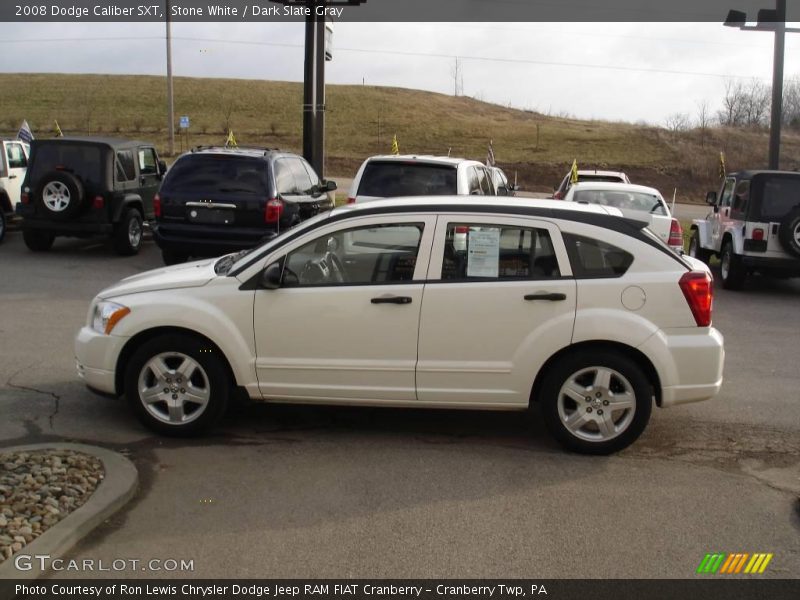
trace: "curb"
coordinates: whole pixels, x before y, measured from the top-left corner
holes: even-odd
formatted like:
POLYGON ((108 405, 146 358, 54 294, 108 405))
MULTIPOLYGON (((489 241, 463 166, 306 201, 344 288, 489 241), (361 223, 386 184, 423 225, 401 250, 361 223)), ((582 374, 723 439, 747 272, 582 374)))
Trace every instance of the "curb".
POLYGON ((121 454, 103 448, 81 444, 65 443, 44 443, 20 446, 0 447, 0 452, 16 452, 54 449, 61 450, 72 450, 95 456, 102 461, 105 473, 103 480, 87 501, 26 546, 18 553, 0 564, 0 579, 16 579, 29 580, 38 578, 46 572, 35 566, 28 571, 18 570, 14 565, 14 556, 23 555, 49 555, 50 559, 60 558, 78 542, 95 528, 125 505, 133 497, 138 485, 138 473, 133 463, 121 454))

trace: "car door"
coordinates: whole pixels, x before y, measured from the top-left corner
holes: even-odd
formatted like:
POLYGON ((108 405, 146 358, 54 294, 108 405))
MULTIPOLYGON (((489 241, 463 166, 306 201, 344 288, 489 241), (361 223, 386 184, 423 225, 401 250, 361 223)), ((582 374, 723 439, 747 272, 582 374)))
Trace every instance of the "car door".
POLYGON ((10 141, 5 143, 5 160, 7 168, 7 178, 6 189, 12 208, 16 206, 20 199, 21 186, 27 169, 27 153, 22 143, 10 141))
POLYGON ((145 212, 144 219, 150 219, 154 218, 153 205, 153 199, 158 190, 161 180, 158 163, 158 157, 154 148, 150 147, 140 147, 138 150, 138 159, 140 194, 143 202, 145 212))
POLYGON ((439 216, 421 314, 417 374, 417 396, 421 404, 463 406, 490 404, 499 408, 526 406, 534 377, 541 364, 555 352, 570 344, 576 305, 576 286, 559 230, 553 223, 507 216, 439 216), (459 232, 467 232, 463 249, 458 248, 459 232))
POLYGON ((709 219, 711 222, 711 239, 713 248, 716 250, 721 250, 721 241, 727 225, 730 220, 730 215, 735 179, 729 177, 726 181, 714 211, 710 214, 709 219))
POLYGON ((278 262, 283 270, 279 289, 261 289, 255 293, 254 318, 257 376, 261 393, 268 399, 353 403, 385 402, 399 404, 416 402, 415 373, 420 309, 435 221, 433 216, 397 215, 356 219, 314 230, 267 260, 265 267, 278 262))

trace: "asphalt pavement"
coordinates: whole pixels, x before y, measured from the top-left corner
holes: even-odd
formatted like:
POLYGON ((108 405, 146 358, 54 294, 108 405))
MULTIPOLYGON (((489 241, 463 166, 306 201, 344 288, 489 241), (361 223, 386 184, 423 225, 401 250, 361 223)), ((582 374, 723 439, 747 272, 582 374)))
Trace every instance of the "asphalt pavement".
POLYGON ((131 569, 120 572, 61 572, 58 576, 201 577, 692 577, 706 552, 774 552, 766 577, 797 577, 800 572, 800 424, 796 320, 800 282, 754 278, 743 292, 716 291, 714 322, 726 337, 725 385, 714 401, 654 411, 649 428, 634 446, 610 458, 569 455, 555 445, 535 418, 530 424, 517 413, 497 413, 260 405, 236 406, 212 435, 195 441, 159 438, 140 426, 124 402, 88 393, 76 376, 72 341, 96 292, 122 277, 161 266, 159 251, 149 239, 137 257, 120 258, 103 242, 59 239, 50 253, 34 254, 25 249, 19 232, 11 231, 0 248, 0 447, 57 440, 94 444, 126 454, 139 469, 140 487, 131 503, 92 533, 67 556, 79 559, 191 560, 192 571, 131 569))

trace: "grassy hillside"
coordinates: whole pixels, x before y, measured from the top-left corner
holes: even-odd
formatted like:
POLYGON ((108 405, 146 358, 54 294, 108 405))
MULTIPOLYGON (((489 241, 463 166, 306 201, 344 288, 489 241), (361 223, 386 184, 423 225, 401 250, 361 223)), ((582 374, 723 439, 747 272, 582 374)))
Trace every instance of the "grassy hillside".
MULTIPOLYGON (((397 88, 328 85, 327 92, 327 174, 350 176, 366 155, 390 152, 392 134, 396 133, 402 153, 451 154, 484 160, 489 139, 493 139, 496 158, 527 189, 542 191, 553 189, 576 157, 580 166, 626 170, 636 182, 659 186, 666 196, 677 186, 680 198, 697 200, 705 189, 716 184, 719 150, 725 151, 729 169, 765 166, 768 140, 766 132, 717 129, 676 133, 650 126, 559 118, 503 107, 468 98, 397 88)), ((27 119, 37 137, 52 135, 53 121, 57 119, 65 134, 107 134, 151 140, 166 151, 166 83, 164 77, 136 76, 33 74, 0 74, 0 135, 14 135, 22 119, 27 119)), ((224 143, 226 127, 232 128, 240 144, 268 145, 299 151, 302 144, 302 86, 298 83, 217 79, 175 78, 175 113, 191 117, 188 145, 224 143)), ((800 133, 785 132, 782 151, 784 169, 800 167, 800 133)))

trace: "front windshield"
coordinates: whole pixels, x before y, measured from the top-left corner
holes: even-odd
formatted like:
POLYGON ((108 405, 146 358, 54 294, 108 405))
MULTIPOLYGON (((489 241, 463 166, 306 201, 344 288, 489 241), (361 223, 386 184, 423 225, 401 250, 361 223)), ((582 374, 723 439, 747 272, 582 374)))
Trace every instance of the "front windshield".
POLYGON ((615 190, 577 190, 574 195, 574 201, 581 203, 594 204, 615 207, 621 209, 636 210, 666 216, 667 212, 666 207, 662 200, 654 194, 642 192, 615 190))
POLYGON ((248 265, 269 253, 272 248, 281 245, 288 236, 294 236, 308 229, 315 227, 318 223, 327 219, 330 215, 332 211, 325 211, 303 222, 299 225, 286 230, 279 234, 274 238, 254 248, 227 255, 219 259, 215 265, 215 270, 218 275, 225 275, 232 271, 236 271, 248 265))

